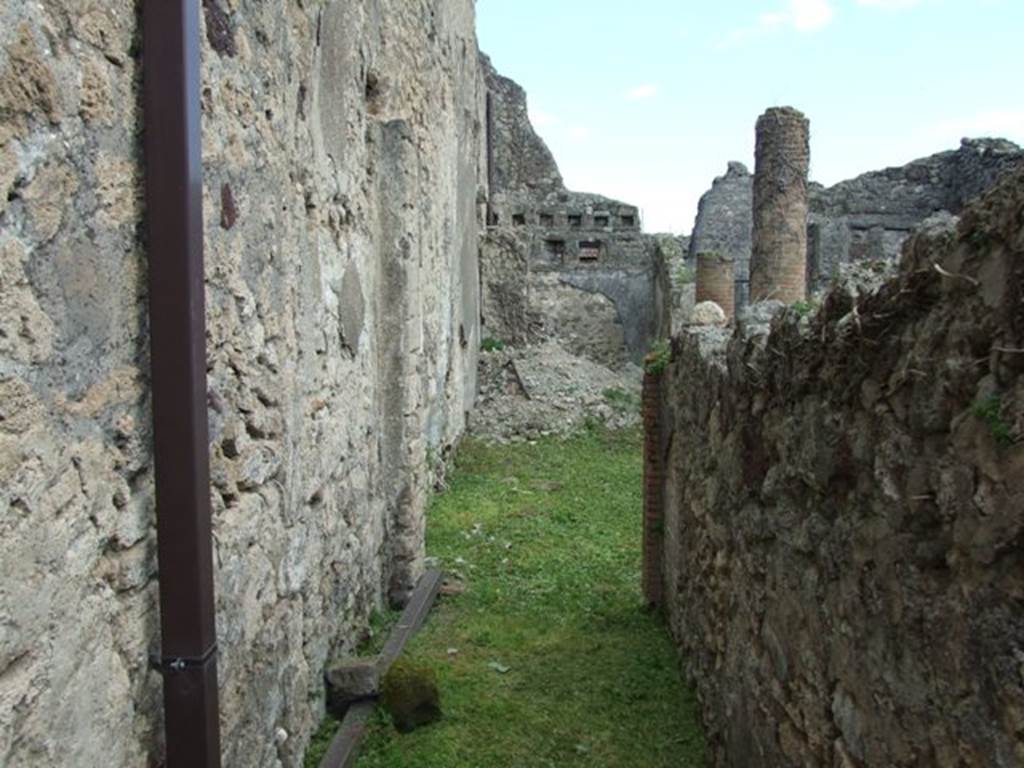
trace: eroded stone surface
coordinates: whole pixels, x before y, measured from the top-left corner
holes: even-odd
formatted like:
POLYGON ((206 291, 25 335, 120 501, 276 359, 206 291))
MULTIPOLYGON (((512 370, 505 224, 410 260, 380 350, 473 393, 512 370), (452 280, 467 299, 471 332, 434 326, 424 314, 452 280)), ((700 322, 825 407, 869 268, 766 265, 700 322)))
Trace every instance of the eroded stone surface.
POLYGON ((669 458, 664 562, 670 624, 699 693, 716 766, 1016 766, 1024 763, 1024 644, 1024 516, 1024 312, 1024 172, 1019 172, 963 212, 958 225, 939 221, 907 242, 898 274, 871 292, 836 290, 809 316, 776 302, 754 306, 734 335, 705 327, 678 336, 667 376, 673 434, 669 458))
MULTIPOLYGON (((371 611, 388 599, 401 600, 422 567, 422 511, 431 480, 427 455, 442 455, 462 432, 475 392, 478 329, 477 189, 482 187, 484 96, 470 0, 412 3, 395 0, 271 5, 253 0, 205 2, 202 69, 204 188, 210 423, 224 765, 296 766, 323 711, 325 660, 350 650, 371 611)), ((143 218, 137 4, 127 0, 56 0, 44 3, 6 3, 0 11, 0 720, 0 765, 146 765, 160 762, 160 679, 146 667, 158 637, 143 218)))

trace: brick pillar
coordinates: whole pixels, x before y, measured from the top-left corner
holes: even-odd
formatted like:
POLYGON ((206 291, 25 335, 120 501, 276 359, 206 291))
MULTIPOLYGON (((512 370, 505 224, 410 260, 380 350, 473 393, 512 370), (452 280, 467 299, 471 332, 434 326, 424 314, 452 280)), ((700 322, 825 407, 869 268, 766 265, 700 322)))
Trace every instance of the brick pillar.
POLYGON ((809 159, 809 122, 802 113, 790 107, 768 109, 757 121, 753 199, 753 241, 751 261, 750 287, 751 301, 774 299, 790 304, 806 300, 808 191, 807 186, 809 159))
POLYGON ((719 305, 724 311, 728 321, 733 322, 735 315, 735 263, 731 257, 712 252, 697 254, 696 283, 696 303, 711 301, 719 305))
POLYGON ((642 396, 642 409, 645 437, 644 441, 643 552, 642 585, 645 601, 649 607, 662 608, 664 601, 663 570, 662 566, 664 533, 664 488, 665 472, 662 447, 661 398, 664 371, 644 373, 642 396))

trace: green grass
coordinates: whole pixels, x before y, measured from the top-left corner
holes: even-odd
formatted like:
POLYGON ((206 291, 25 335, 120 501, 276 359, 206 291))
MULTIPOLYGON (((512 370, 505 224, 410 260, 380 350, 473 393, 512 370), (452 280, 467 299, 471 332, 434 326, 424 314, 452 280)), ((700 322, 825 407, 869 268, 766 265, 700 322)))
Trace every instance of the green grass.
POLYGON ((440 598, 426 626, 409 645, 408 654, 437 672, 445 717, 441 722, 406 735, 399 735, 380 711, 371 721, 358 768, 529 768, 551 766, 703 766, 704 749, 693 700, 681 684, 673 648, 661 620, 643 609, 640 591, 641 439, 638 432, 613 434, 594 430, 569 440, 550 439, 531 445, 497 447, 469 441, 460 448, 449 491, 433 499, 428 516, 428 551, 468 587, 462 595, 440 598))
POLYGON ((603 390, 602 394, 605 400, 613 410, 621 414, 626 414, 632 412, 639 412, 640 408, 640 397, 637 393, 628 391, 619 387, 611 387, 603 390))

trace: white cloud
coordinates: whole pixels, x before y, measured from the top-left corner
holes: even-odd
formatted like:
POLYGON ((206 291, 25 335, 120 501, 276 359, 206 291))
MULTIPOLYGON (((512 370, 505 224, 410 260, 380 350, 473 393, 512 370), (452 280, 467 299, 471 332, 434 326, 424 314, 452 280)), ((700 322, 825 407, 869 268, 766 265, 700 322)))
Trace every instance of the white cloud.
POLYGON ((825 27, 831 22, 835 12, 827 0, 790 0, 788 10, 789 20, 793 27, 802 32, 810 32, 825 27))
POLYGON ((857 0, 857 4, 863 6, 868 7, 879 8, 885 10, 894 10, 912 7, 920 4, 921 0, 857 0))
POLYGON ((628 100, 639 100, 648 99, 654 97, 658 91, 658 87, 653 84, 642 84, 627 91, 626 96, 628 100))
MULTIPOLYGON (((738 46, 769 33, 788 27, 802 33, 814 32, 827 26, 832 22, 835 12, 829 0, 787 0, 785 7, 758 15, 756 24, 733 31, 720 43, 719 48, 729 48, 738 46)), ((868 2, 877 2, 880 0, 868 0, 868 2)))

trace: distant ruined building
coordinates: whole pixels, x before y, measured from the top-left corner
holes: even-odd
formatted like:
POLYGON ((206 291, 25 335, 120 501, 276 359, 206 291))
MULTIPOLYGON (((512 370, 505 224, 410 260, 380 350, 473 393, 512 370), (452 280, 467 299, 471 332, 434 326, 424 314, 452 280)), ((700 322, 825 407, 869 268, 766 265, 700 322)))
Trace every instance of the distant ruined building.
MULTIPOLYGON (((1024 150, 1004 139, 964 139, 959 149, 944 152, 898 167, 870 172, 827 188, 812 182, 808 186, 808 214, 806 222, 807 286, 812 294, 824 290, 848 265, 876 261, 894 262, 903 243, 916 227, 933 215, 958 214, 966 203, 991 187, 1001 175, 1024 164, 1024 150)), ((689 245, 688 262, 696 265, 697 254, 710 252, 726 255, 735 261, 735 306, 743 307, 751 301, 750 270, 754 224, 754 177, 742 163, 729 162, 726 174, 715 179, 711 189, 701 197, 689 245)))
POLYGON ((484 335, 516 344, 527 344, 554 337, 574 353, 616 368, 629 361, 639 363, 654 341, 667 335, 669 324, 668 280, 657 239, 643 233, 637 207, 594 194, 567 191, 552 155, 529 123, 525 92, 517 83, 496 73, 486 58, 482 57, 487 85, 487 117, 488 193, 486 197, 486 229, 481 238, 482 323, 484 335))

